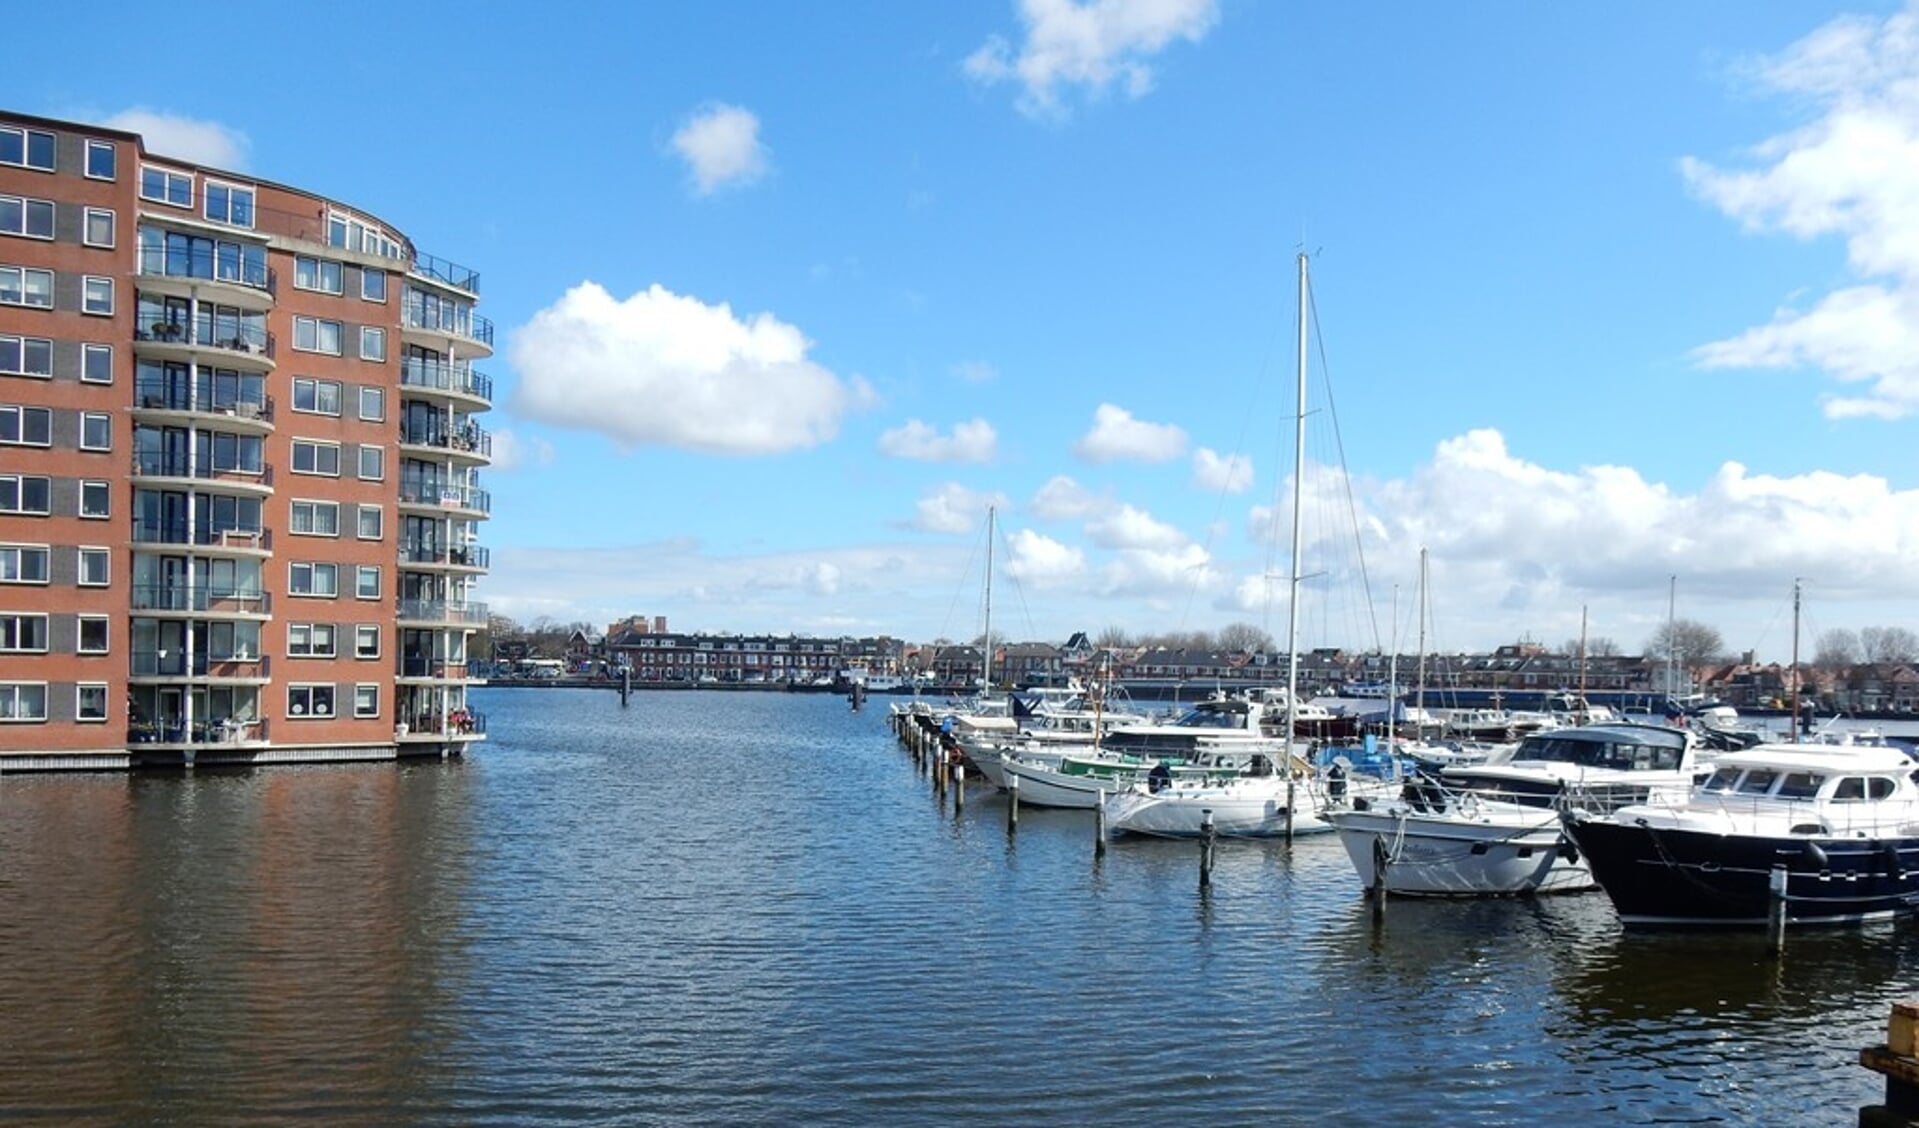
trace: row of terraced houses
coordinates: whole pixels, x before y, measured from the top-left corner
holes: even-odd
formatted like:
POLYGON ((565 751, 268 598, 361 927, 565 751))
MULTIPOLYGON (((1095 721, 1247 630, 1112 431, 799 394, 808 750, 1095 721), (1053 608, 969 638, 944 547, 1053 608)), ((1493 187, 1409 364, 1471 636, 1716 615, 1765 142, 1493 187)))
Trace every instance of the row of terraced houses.
POLYGON ((489 462, 489 437, 476 420, 491 404, 491 384, 472 364, 492 354, 492 325, 477 313, 479 274, 421 252, 394 224, 346 201, 149 151, 140 135, 76 123, 0 113, 0 769, 392 758, 410 754, 453 755, 484 733, 484 718, 467 706, 467 639, 487 618, 469 595, 488 563, 477 533, 490 508, 478 471, 489 462))

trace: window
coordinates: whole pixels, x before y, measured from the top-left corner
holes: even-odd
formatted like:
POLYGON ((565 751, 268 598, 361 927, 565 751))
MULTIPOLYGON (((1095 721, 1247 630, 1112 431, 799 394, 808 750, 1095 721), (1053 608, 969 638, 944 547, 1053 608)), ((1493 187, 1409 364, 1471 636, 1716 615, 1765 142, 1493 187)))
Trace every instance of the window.
POLYGON ((296 270, 294 282, 296 288, 323 292, 337 295, 342 293, 342 266, 339 262, 307 256, 296 256, 296 270))
POLYGON ((297 563, 290 564, 289 585, 289 594, 329 598, 337 597, 337 565, 330 563, 297 563))
POLYGON ((83 480, 80 484, 80 496, 79 515, 84 518, 108 518, 110 514, 110 503, 111 483, 104 481, 93 481, 83 480))
POLYGON ((363 300, 385 303, 387 295, 387 275, 385 271, 369 268, 362 268, 362 296, 363 300))
POLYGON ((377 481, 384 480, 384 451, 382 447, 363 445, 358 448, 358 475, 361 480, 377 481))
POLYGON ((380 654, 380 627, 375 624, 358 624, 355 629, 355 659, 377 659, 380 654))
POLYGON ((46 477, 35 477, 11 475, 0 475, 0 513, 24 514, 45 516, 50 514, 50 479, 46 477))
POLYGON ((295 500, 291 504, 291 533, 305 535, 338 536, 338 504, 333 502, 295 500))
POLYGON ((52 377, 52 342, 48 339, 4 335, 0 335, 0 374, 52 377))
POLYGON ((44 614, 0 613, 0 652, 21 653, 45 653, 48 648, 48 616, 44 614))
POLYGON ((182 207, 192 207, 192 181, 190 176, 164 169, 143 166, 140 192, 141 198, 182 207))
POLYGON ((81 683, 76 686, 76 720, 83 722, 104 722, 107 718, 107 699, 108 685, 101 683, 81 683))
POLYGON ((379 686, 375 684, 356 684, 354 688, 354 717, 359 718, 373 718, 379 716, 379 686))
POLYGON ((238 227, 251 228, 254 223, 254 208, 255 194, 253 188, 235 186, 209 181, 205 188, 205 216, 208 220, 238 227))
POLYGON ((116 148, 111 142, 91 139, 85 142, 85 176, 94 179, 112 180, 116 178, 116 148))
POLYGON ((109 618, 105 616, 81 615, 78 619, 78 631, 76 652, 80 654, 106 654, 109 648, 109 618))
POLYGON ((51 446, 51 412, 50 408, 0 405, 0 444, 46 447, 51 446))
POLYGON ((360 355, 362 359, 382 362, 386 360, 385 329, 375 327, 361 327, 360 355))
MULTIPOLYGON (((113 352, 111 345, 87 343, 81 346, 81 367, 80 378, 83 382, 102 383, 110 384, 113 380, 112 363, 113 352)), ((4 353, 4 347, 0 345, 0 353, 4 353)))
POLYGON ((6 266, 0 266, 0 304, 5 304, 50 309, 53 305, 53 272, 49 270, 6 266))
POLYGON ((288 690, 288 716, 294 719, 309 718, 329 718, 333 715, 335 686, 331 685, 289 685, 288 690))
POLYGON ((107 586, 110 582, 110 550, 106 548, 92 548, 82 547, 77 550, 77 583, 81 586, 107 586))
POLYGON ((115 245, 115 214, 111 209, 93 208, 86 208, 82 241, 89 246, 111 248, 115 245))
POLYGON ((381 421, 385 420, 384 397, 384 388, 364 385, 359 392, 359 419, 367 421, 381 421))
POLYGON ((82 311, 87 314, 111 316, 114 308, 113 282, 111 278, 100 276, 85 276, 83 282, 82 311))
MULTIPOLYGON (((45 683, 0 683, 0 722, 42 722, 47 720, 45 683)), ((4 130, 0 130, 0 136, 4 136, 4 130)))
POLYGON ((357 535, 359 539, 378 540, 383 537, 383 511, 381 506, 362 504, 358 506, 357 525, 357 535))
POLYGON ((0 194, 0 234, 50 240, 54 238, 54 204, 50 201, 0 194))
POLYGON ((0 127, 0 163, 38 169, 51 172, 55 170, 55 139, 53 133, 12 127, 0 127))
POLYGON ((288 627, 287 653, 291 657, 335 657, 335 628, 333 624, 317 623, 290 623, 288 627))
POLYGON ((338 444, 295 439, 292 444, 292 471, 298 473, 338 477, 340 449, 338 444))
POLYGON ((107 451, 112 450, 111 429, 112 417, 109 413, 83 412, 80 417, 80 450, 107 451))
POLYGON ((324 353, 337 356, 341 354, 341 323, 337 321, 307 317, 295 317, 293 347, 300 351, 324 353))
POLYGON ((337 382, 301 377, 296 377, 293 382, 293 409, 297 411, 337 416, 341 414, 341 385, 337 382))
POLYGON ((46 546, 0 545, 0 583, 17 584, 44 584, 48 582, 50 551, 46 546))
POLYGON ((356 599, 379 599, 381 592, 381 567, 376 565, 359 565, 357 568, 356 599))
POLYGON ((1842 802, 1863 801, 1866 797, 1866 781, 1864 777, 1847 777, 1840 779, 1831 796, 1833 801, 1842 802))

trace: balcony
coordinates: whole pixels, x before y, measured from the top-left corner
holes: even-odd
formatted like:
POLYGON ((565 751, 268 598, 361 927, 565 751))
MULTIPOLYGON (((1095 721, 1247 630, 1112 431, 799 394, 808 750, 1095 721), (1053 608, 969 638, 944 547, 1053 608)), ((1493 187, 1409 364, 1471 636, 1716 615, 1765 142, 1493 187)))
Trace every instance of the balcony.
POLYGON ((189 298, 201 298, 255 312, 263 312, 272 308, 277 291, 277 276, 264 262, 249 262, 232 255, 216 255, 212 248, 195 248, 189 251, 163 247, 141 247, 137 253, 137 268, 143 292, 189 298))
POLYGON ((432 544, 414 544, 402 543, 399 548, 400 564, 418 566, 440 566, 456 569, 484 570, 490 568, 490 555, 488 549, 478 546, 451 547, 432 544))
POLYGON ((133 403, 135 412, 181 412, 213 417, 209 422, 221 430, 266 434, 273 430, 274 400, 260 389, 234 387, 229 379, 218 381, 201 379, 190 382, 162 377, 144 379, 136 378, 133 403))
POLYGON ((469 354, 492 355, 495 331, 489 319, 463 309, 450 313, 430 309, 424 310, 403 306, 402 327, 403 336, 431 347, 447 342, 464 347, 469 354))
POLYGON ((400 432, 400 444, 440 450, 478 462, 491 461, 491 434, 470 421, 462 425, 449 426, 438 422, 427 426, 409 426, 403 423, 400 432))
POLYGON ((444 682, 469 680, 468 664, 461 660, 424 658, 409 656, 400 661, 396 676, 402 679, 419 679, 444 682))
POLYGON ((490 493, 479 488, 431 482, 425 483, 403 480, 400 486, 400 503, 404 506, 427 507, 483 514, 490 513, 490 493))
POLYGON ((275 336, 263 329, 249 326, 225 327, 218 333, 208 325, 193 326, 179 321, 155 321, 150 324, 137 326, 134 332, 137 352, 167 359, 194 360, 203 352, 219 353, 218 362, 264 371, 272 370, 277 349, 275 336))
POLYGON ((246 720, 227 718, 219 721, 196 721, 190 725, 183 722, 137 722, 129 726, 126 737, 129 744, 263 744, 270 742, 268 719, 246 720))
POLYGON ((402 360, 401 381, 403 388, 444 393, 490 404, 493 396, 493 385, 489 376, 473 371, 467 364, 428 360, 417 358, 406 358, 402 360))
POLYGON ((195 613, 267 617, 271 615, 271 594, 256 590, 224 590, 201 587, 192 588, 178 584, 135 584, 131 591, 131 609, 135 611, 195 613))
POLYGON ((486 733, 486 719, 483 713, 470 709, 457 709, 441 716, 425 711, 406 714, 396 729, 396 737, 401 740, 444 740, 483 739, 486 733))
POLYGON ((244 650, 226 654, 198 652, 189 655, 180 649, 164 648, 156 650, 136 650, 130 653, 129 675, 133 678, 205 678, 244 681, 266 681, 270 676, 271 657, 251 653, 244 650))
POLYGON ((182 522, 166 521, 151 521, 136 517, 133 530, 135 543, 202 547, 218 551, 231 551, 266 554, 272 552, 272 530, 263 528, 190 528, 182 522))
POLYGON ((431 255, 417 254, 410 266, 410 273, 477 297, 479 293, 480 272, 431 255))
POLYGON ((132 474, 136 479, 169 478, 190 481, 219 492, 230 492, 264 496, 273 493, 273 468, 269 464, 256 469, 222 468, 192 465, 190 459, 182 454, 169 454, 162 452, 143 452, 135 455, 132 461, 132 474))
POLYGON ((404 623, 450 624, 464 626, 485 627, 488 620, 488 610, 485 604, 460 601, 420 600, 401 599, 398 603, 398 619, 404 623))

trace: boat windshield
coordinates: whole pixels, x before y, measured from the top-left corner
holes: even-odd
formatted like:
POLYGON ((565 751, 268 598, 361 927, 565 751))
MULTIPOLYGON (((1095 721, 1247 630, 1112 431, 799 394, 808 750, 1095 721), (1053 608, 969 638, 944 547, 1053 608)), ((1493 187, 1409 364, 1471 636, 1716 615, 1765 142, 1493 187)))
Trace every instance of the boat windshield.
POLYGON ((1823 784, 1826 776, 1812 772, 1792 772, 1787 774, 1779 785, 1776 793, 1779 798, 1790 799, 1810 799, 1815 797, 1823 784))
POLYGON ((1247 727, 1247 712, 1243 709, 1227 709, 1202 707, 1194 709, 1178 719, 1175 723, 1177 727, 1190 727, 1242 729, 1247 727))
POLYGON ((1680 767, 1681 748, 1675 745, 1658 745, 1619 740, 1615 741, 1548 735, 1528 737, 1513 758, 1517 760, 1540 760, 1569 763, 1592 768, 1635 771, 1654 770, 1673 771, 1680 767))
POLYGON ((1732 767, 1721 767, 1715 771, 1705 784, 1703 790, 1707 792, 1731 792, 1735 790, 1738 780, 1742 773, 1743 769, 1732 767))

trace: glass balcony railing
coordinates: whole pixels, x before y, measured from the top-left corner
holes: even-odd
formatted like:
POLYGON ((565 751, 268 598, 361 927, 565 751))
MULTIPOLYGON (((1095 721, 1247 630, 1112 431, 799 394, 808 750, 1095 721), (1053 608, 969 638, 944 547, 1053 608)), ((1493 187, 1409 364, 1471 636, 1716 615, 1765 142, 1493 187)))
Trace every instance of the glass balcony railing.
POLYGON ((228 379, 191 381, 161 378, 157 379, 135 379, 134 406, 143 409, 190 411, 208 414, 271 422, 274 416, 274 400, 262 391, 234 387, 228 379))
POLYGON ((166 722, 137 722, 129 726, 127 739, 130 744, 165 743, 178 744, 226 744, 270 741, 269 721, 265 719, 245 720, 227 718, 220 720, 199 720, 189 725, 182 721, 166 722))
POLYGON ((438 659, 409 656, 401 659, 398 669, 398 676, 409 678, 430 678, 444 680, 465 680, 468 676, 468 665, 464 660, 438 659))
POLYGON ((399 618, 403 620, 451 623, 466 625, 485 626, 488 620, 488 610, 486 604, 458 601, 403 599, 398 602, 399 618))
POLYGON ((443 333, 480 342, 491 348, 494 341, 493 326, 489 319, 477 314, 464 313, 455 315, 413 308, 405 308, 402 321, 407 327, 443 333))
POLYGON ((490 555, 486 547, 476 546, 452 547, 430 544, 413 544, 401 543, 399 550, 399 561, 404 564, 435 564, 467 567, 490 568, 490 555))
POLYGON ((404 714, 408 735, 437 735, 455 737, 477 735, 484 735, 486 731, 486 719, 483 713, 470 709, 457 709, 449 713, 443 714, 421 711, 404 714))
POLYGON ((143 276, 174 277, 225 282, 275 294, 278 281, 274 273, 264 262, 247 259, 226 251, 224 246, 219 253, 212 246, 187 249, 145 246, 138 251, 138 269, 143 276))
POLYGON ((270 488, 273 483, 273 467, 267 464, 257 468, 224 468, 215 466, 193 465, 185 455, 156 452, 142 452, 135 455, 132 461, 132 474, 136 477, 160 476, 196 479, 206 481, 221 481, 270 488))
POLYGON ((406 357, 402 362, 401 379, 402 386, 462 394, 491 401, 493 397, 493 386, 490 378, 472 370, 468 365, 406 357))
POLYGON ((207 349, 215 349, 242 354, 274 358, 276 351, 276 342, 273 335, 263 329, 247 326, 213 328, 209 326, 194 327, 180 321, 157 321, 135 327, 135 341, 179 345, 207 349))
POLYGON ((135 584, 131 590, 131 610, 211 612, 225 612, 265 614, 271 610, 271 594, 260 590, 224 590, 204 587, 190 588, 175 584, 135 584))
POLYGON ((487 431, 470 422, 462 426, 449 426, 437 424, 422 426, 410 426, 402 423, 400 441, 405 444, 433 447, 462 452, 476 453, 491 458, 491 436, 487 431))
POLYGON ((135 543, 187 545, 260 550, 272 550, 272 533, 270 529, 258 528, 230 528, 218 529, 187 526, 184 522, 152 521, 136 517, 133 530, 135 543))
POLYGON ((400 499, 403 503, 433 505, 482 512, 490 512, 490 495, 487 491, 474 487, 435 483, 422 483, 403 480, 400 487, 400 499))
POLYGON ((158 649, 154 650, 135 650, 130 653, 130 677, 207 677, 263 678, 270 676, 271 657, 243 651, 227 653, 196 652, 190 655, 178 649, 158 649))
POLYGON ((416 254, 411 267, 413 272, 475 295, 479 294, 479 272, 431 255, 416 254))

